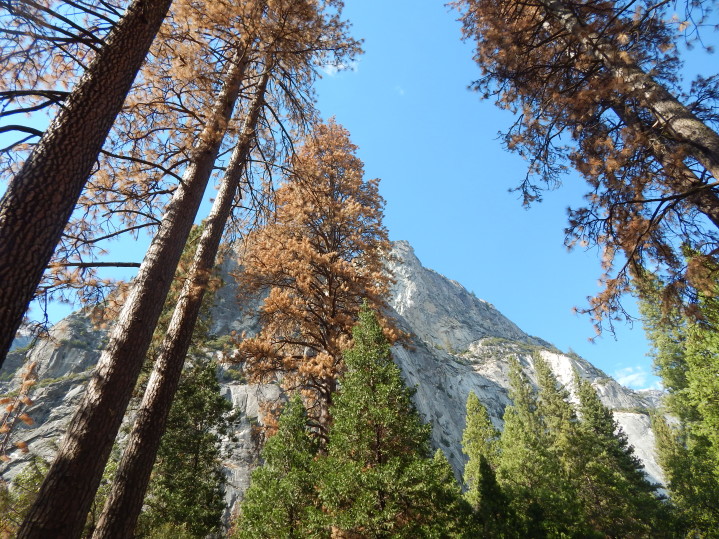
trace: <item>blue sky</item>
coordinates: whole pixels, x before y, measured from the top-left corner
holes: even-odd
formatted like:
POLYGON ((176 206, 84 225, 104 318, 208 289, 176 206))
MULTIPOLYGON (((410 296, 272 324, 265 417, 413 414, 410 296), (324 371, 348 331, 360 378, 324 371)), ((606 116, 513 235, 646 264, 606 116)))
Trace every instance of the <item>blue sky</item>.
MULTIPOLYGON (((382 178, 380 190, 387 202, 385 222, 392 238, 409 240, 423 264, 459 282, 496 307, 528 333, 548 340, 566 352, 570 348, 622 382, 634 388, 654 387, 659 381, 653 376, 649 348, 641 324, 617 324, 616 337, 606 333, 591 344, 594 331, 588 316, 572 314, 573 306, 586 306, 586 297, 598 293, 599 262, 597 249, 568 251, 563 245, 567 206, 580 206, 585 183, 571 174, 561 189, 546 194, 544 201, 525 211, 515 193, 507 192, 523 178, 526 168, 524 160, 503 150, 496 134, 510 124, 513 117, 466 88, 480 73, 472 58, 472 45, 462 43, 456 15, 436 0, 348 0, 344 15, 353 22, 354 36, 365 38, 364 53, 353 70, 324 77, 318 87, 319 105, 325 117, 333 116, 350 131, 368 176, 382 178)), ((627 305, 635 309, 632 298, 626 298, 627 305)))

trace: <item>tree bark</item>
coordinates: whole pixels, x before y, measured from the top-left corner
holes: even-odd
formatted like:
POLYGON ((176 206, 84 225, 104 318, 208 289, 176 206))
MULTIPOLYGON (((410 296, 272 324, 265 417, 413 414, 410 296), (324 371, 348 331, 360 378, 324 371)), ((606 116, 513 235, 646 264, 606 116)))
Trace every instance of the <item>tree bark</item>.
POLYGON ((60 449, 18 534, 17 538, 80 538, 85 521, 146 354, 183 249, 199 207, 237 99, 247 63, 239 52, 232 60, 221 91, 200 137, 182 181, 169 204, 158 231, 143 261, 130 294, 112 331, 108 345, 101 357, 79 408, 75 414, 63 439, 60 449))
POLYGON ((109 131, 144 60, 152 42, 171 4, 171 0, 134 0, 125 14, 110 33, 104 46, 88 68, 20 171, 10 184, 0 203, 0 367, 3 362, 18 328, 88 178, 109 131))
POLYGON ((658 83, 635 63, 621 58, 618 51, 610 44, 605 42, 600 35, 588 30, 584 22, 567 7, 562 0, 538 0, 549 15, 557 20, 564 30, 577 38, 586 52, 604 65, 610 74, 629 88, 629 94, 638 98, 643 106, 652 113, 656 122, 654 129, 659 137, 667 137, 685 147, 689 156, 697 160, 715 179, 719 180, 719 135, 698 118, 662 85, 658 83))
POLYGON ((231 213, 233 200, 246 164, 248 155, 255 136, 255 130, 270 73, 266 68, 248 111, 239 141, 234 151, 199 242, 192 266, 181 292, 137 415, 110 492, 92 539, 132 538, 138 518, 174 396, 178 386, 187 353, 225 227, 231 213))
POLYGON ((672 155, 673 151, 661 138, 642 122, 634 112, 621 104, 613 104, 612 109, 625 124, 632 126, 643 132, 647 135, 649 143, 649 149, 666 172, 667 176, 668 186, 676 195, 682 195, 712 222, 719 229, 719 197, 714 190, 698 178, 692 170, 682 162, 673 162, 672 155))

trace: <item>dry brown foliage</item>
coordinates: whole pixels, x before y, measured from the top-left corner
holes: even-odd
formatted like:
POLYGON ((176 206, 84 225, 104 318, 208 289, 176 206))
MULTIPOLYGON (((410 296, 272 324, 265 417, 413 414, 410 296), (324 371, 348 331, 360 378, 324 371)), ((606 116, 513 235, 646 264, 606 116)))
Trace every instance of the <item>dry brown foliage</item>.
MULTIPOLYGON (((191 157, 224 74, 238 53, 248 67, 240 104, 227 129, 218 170, 237 142, 246 110, 261 72, 271 70, 272 76, 258 127, 257 159, 267 168, 285 152, 291 151, 291 142, 272 140, 302 130, 314 117, 313 89, 317 66, 347 64, 360 50, 359 43, 348 35, 348 25, 341 17, 342 2, 335 0, 257 0, 238 2, 223 0, 210 3, 176 0, 114 125, 96 167, 37 293, 48 299, 96 304, 108 301, 117 282, 102 268, 140 265, 123 261, 107 262, 113 239, 154 231, 191 157)), ((9 116, 34 110, 56 98, 48 92, 70 88, 124 7, 99 0, 80 1, 44 0, 43 7, 28 0, 8 2, 8 29, 0 33, 3 54, 0 72, 12 93, 0 93, 0 102, 8 101, 0 114, 9 116), (56 19, 67 14, 64 26, 58 26, 56 19)), ((32 146, 21 129, 22 142, 5 149, 7 163, 20 164, 32 146)), ((248 203, 254 201, 254 193, 247 189, 248 203)))
POLYGON ((714 161, 701 147, 706 138, 689 138, 677 130, 673 118, 665 118, 658 112, 665 101, 705 130, 709 138, 717 136, 710 128, 718 119, 711 105, 718 95, 715 78, 697 80, 689 97, 677 90, 679 61, 676 55, 676 28, 667 22, 664 2, 654 4, 606 0, 525 0, 521 1, 461 0, 453 3, 462 13, 464 37, 476 43, 475 58, 483 75, 473 86, 487 97, 494 96, 499 106, 517 113, 517 120, 502 137, 506 146, 529 160, 528 174, 518 188, 526 204, 541 199, 542 189, 558 187, 570 165, 580 172, 589 184, 585 208, 570 209, 566 243, 570 247, 599 245, 603 250, 603 291, 590 300, 589 309, 598 327, 624 311, 619 297, 631 289, 632 266, 663 271, 667 282, 682 290, 686 276, 680 249, 684 243, 709 254, 717 248, 719 217, 714 161))
POLYGON ((303 393, 313 425, 324 432, 330 421, 328 409, 337 380, 343 369, 342 352, 350 345, 351 331, 363 300, 381 312, 390 281, 384 267, 383 258, 389 251, 387 231, 382 224, 384 202, 378 191, 379 179, 364 180, 362 164, 346 130, 332 121, 317 126, 313 135, 307 138, 290 165, 291 171, 286 183, 276 191, 276 213, 273 221, 249 234, 241 259, 244 269, 238 276, 240 289, 248 293, 270 290, 261 310, 262 330, 259 335, 241 341, 238 352, 252 381, 266 382, 280 378, 284 388, 303 393))
POLYGON ((0 180, 7 180, 14 175, 41 134, 37 118, 54 114, 62 104, 97 51, 104 43, 104 37, 120 16, 128 2, 122 1, 92 0, 1 0, 0 5, 0 123, 0 133, 6 133, 0 153, 0 180))

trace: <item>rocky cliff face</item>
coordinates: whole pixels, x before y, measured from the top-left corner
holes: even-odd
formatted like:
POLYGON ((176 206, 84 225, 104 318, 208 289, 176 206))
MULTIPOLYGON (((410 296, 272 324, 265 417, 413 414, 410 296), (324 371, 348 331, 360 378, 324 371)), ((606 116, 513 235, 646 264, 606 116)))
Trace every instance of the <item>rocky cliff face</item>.
POLYGON ((432 424, 432 444, 443 449, 457 472, 463 468, 464 462, 461 445, 466 397, 472 390, 486 406, 494 423, 500 427, 505 406, 510 403, 508 396, 508 358, 513 355, 517 357, 531 380, 536 380, 531 354, 536 351, 547 361, 560 382, 574 392, 573 378, 575 369, 582 378, 590 380, 604 403, 615 411, 615 417, 625 431, 652 480, 661 482, 662 474, 654 453, 654 438, 650 428, 648 411, 656 406, 655 396, 641 394, 624 387, 579 356, 563 354, 546 341, 526 334, 489 303, 474 296, 458 283, 422 266, 408 242, 394 242, 394 260, 390 265, 397 281, 393 288, 390 303, 402 328, 414 335, 411 347, 394 349, 394 357, 404 373, 408 385, 416 386, 415 404, 426 420, 432 424))
MULTIPOLYGON (((647 411, 656 405, 656 395, 640 394, 624 387, 578 356, 564 354, 542 339, 527 335, 489 303, 474 296, 458 283, 422 266, 408 242, 395 242, 390 268, 396 280, 390 299, 391 312, 400 328, 412 335, 408 345, 394 348, 394 357, 410 386, 416 386, 415 402, 419 411, 432 426, 432 445, 444 449, 458 476, 465 465, 460 443, 464 424, 464 408, 468 393, 473 390, 487 407, 495 424, 501 427, 504 408, 508 403, 508 357, 515 355, 533 381, 532 352, 538 352, 548 361, 559 380, 572 391, 574 370, 592 382, 605 404, 614 409, 616 418, 630 439, 652 480, 661 481, 663 476, 654 456, 654 440, 647 411)), ((51 333, 51 338, 30 349, 15 348, 0 373, 0 394, 11 392, 17 385, 25 358, 38 362, 38 382, 31 397, 36 403, 27 410, 36 423, 31 426, 21 425, 17 438, 27 441, 31 452, 50 458, 90 375, 106 337, 105 331, 93 329, 87 317, 77 313, 56 324, 51 333)), ((227 457, 225 464, 230 486, 227 493, 228 513, 247 487, 251 470, 258 463, 258 446, 252 430, 259 420, 259 405, 263 400, 280 398, 280 390, 275 386, 248 385, 222 374, 223 393, 242 413, 235 427, 234 439, 226 443, 227 457)), ((237 306, 234 282, 229 276, 238 266, 230 259, 222 266, 227 284, 217 293, 211 331, 218 337, 233 331, 252 333, 258 330, 256 314, 260 298, 241 309, 237 306)), ((16 450, 11 461, 0 468, 3 479, 12 479, 23 466, 28 456, 16 450)))

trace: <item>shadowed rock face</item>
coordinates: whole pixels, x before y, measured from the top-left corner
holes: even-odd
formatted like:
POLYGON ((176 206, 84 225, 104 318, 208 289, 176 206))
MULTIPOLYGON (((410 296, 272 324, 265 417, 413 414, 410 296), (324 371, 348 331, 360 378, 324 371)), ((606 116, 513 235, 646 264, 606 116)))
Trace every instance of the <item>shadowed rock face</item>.
MULTIPOLYGON (((394 348, 393 353, 408 385, 417 389, 414 399, 417 409, 432 426, 432 443, 445 451, 459 478, 465 461, 461 449, 465 404, 468 393, 473 390, 487 407, 494 423, 501 428, 504 409, 508 404, 508 358, 517 357, 531 380, 535 380, 532 352, 537 351, 547 360, 558 379, 573 393, 573 371, 591 381, 604 403, 615 411, 615 416, 643 461, 648 475, 653 481, 662 481, 662 475, 654 454, 654 437, 649 425, 648 410, 656 406, 658 395, 635 392, 622 386, 582 358, 563 354, 541 339, 527 335, 489 303, 474 296, 458 283, 422 266, 408 242, 395 242, 388 267, 396 280, 389 299, 390 314, 411 337, 408 346, 394 348)), ((31 395, 35 403, 27 410, 36 424, 19 428, 17 438, 28 442, 31 452, 50 458, 92 371, 104 342, 106 331, 93 328, 88 318, 77 312, 56 325, 51 332, 51 338, 28 351, 19 349, 12 352, 0 374, 0 395, 17 388, 24 356, 38 363, 39 380, 31 395)), ((229 484, 227 492, 228 514, 249 484, 250 471, 258 464, 258 447, 254 429, 260 420, 260 402, 282 398, 278 387, 246 384, 227 373, 221 372, 222 392, 241 411, 233 438, 227 440, 225 466, 229 484)), ((240 270, 235 260, 227 260, 222 267, 225 284, 218 292, 212 314, 212 332, 217 338, 234 331, 250 335, 258 331, 257 311, 262 298, 249 301, 241 309, 236 302, 236 286, 230 274, 240 270)), ((16 451, 11 462, 0 467, 3 479, 12 479, 24 465, 28 456, 16 451)))

